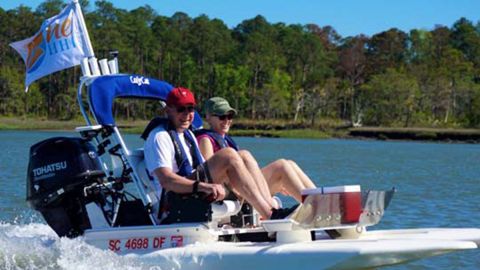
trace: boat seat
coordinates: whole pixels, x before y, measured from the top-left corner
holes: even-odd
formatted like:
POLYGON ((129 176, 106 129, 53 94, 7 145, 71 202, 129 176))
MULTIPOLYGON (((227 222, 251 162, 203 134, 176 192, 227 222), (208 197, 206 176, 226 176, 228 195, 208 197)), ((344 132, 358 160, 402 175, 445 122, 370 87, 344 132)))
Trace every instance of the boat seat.
MULTIPOLYGON (((144 153, 143 148, 139 148, 132 151, 131 150, 129 155, 132 167, 134 168, 135 172, 139 177, 144 189, 147 196, 150 200, 152 205, 151 205, 153 213, 158 213, 160 206, 160 200, 161 188, 158 182, 150 180, 150 177, 146 168, 144 160, 144 153)), ((160 222, 157 218, 156 222, 159 224, 160 222)), ((153 215, 156 217, 158 215, 153 215)))

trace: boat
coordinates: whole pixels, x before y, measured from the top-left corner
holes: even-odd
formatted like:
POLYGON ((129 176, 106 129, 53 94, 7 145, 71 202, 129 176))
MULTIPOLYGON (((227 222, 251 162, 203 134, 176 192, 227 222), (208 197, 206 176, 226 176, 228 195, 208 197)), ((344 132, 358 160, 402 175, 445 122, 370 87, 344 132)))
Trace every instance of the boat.
MULTIPOLYGON (((117 62, 102 60, 100 68, 94 58, 82 61, 83 76, 78 87, 77 98, 86 126, 77 127, 78 137, 54 137, 37 143, 31 147, 27 179, 27 203, 40 212, 49 226, 61 237, 77 237, 94 246, 118 254, 141 254, 152 257, 162 269, 270 269, 274 263, 276 269, 365 269, 407 263, 411 261, 452 252, 479 248, 480 242, 480 228, 428 228, 393 230, 372 230, 368 229, 380 222, 393 198, 396 190, 364 190, 358 185, 327 187, 304 191, 303 203, 287 218, 279 220, 262 220, 250 206, 235 199, 206 204, 201 198, 184 197, 176 210, 180 213, 176 224, 162 224, 158 214, 162 207, 157 183, 149 177, 144 164, 143 149, 129 149, 113 116, 113 105, 116 98, 133 99, 150 99, 162 102, 173 88, 169 83, 137 74, 119 74, 117 62)), ((200 128, 203 124, 197 111, 191 128, 200 128)))
MULTIPOLYGON (((174 222, 163 225, 162 215, 165 207, 160 197, 162 187, 149 176, 145 166, 143 148, 133 149, 128 147, 114 118, 114 101, 119 98, 130 99, 150 99, 163 103, 173 87, 169 83, 137 74, 119 74, 117 52, 112 53, 114 59, 96 59, 78 0, 73 0, 59 14, 44 21, 35 36, 11 44, 28 64, 26 68, 26 89, 34 81, 53 72, 81 64, 82 72, 77 92, 78 105, 86 124, 75 129, 79 136, 49 138, 31 146, 27 177, 27 202, 30 207, 40 212, 46 223, 61 237, 78 238, 95 247, 120 255, 140 254, 162 269, 272 269, 365 269, 405 263, 419 259, 462 250, 477 249, 480 244, 480 228, 428 228, 397 230, 369 230, 380 222, 395 194, 395 190, 362 190, 359 185, 324 187, 303 191, 302 202, 289 217, 279 220, 263 220, 248 203, 242 203, 237 198, 211 203, 197 196, 176 196, 169 210, 174 222), (54 37, 47 39, 38 38, 46 35, 54 37), (41 48, 54 48, 47 52, 41 48)), ((200 128, 203 124, 199 115, 196 111, 192 129, 200 128)))

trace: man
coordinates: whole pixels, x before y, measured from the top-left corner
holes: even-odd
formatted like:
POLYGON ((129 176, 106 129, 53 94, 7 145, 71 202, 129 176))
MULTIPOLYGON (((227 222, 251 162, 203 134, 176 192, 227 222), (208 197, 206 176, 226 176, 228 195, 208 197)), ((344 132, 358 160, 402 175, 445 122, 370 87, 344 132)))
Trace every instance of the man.
POLYGON ((242 159, 235 150, 228 148, 222 149, 205 161, 200 152, 193 133, 188 129, 193 121, 195 101, 194 95, 188 89, 179 87, 174 89, 167 95, 166 106, 166 112, 168 119, 168 123, 160 125, 152 130, 147 137, 144 148, 147 170, 159 181, 162 188, 168 191, 183 194, 195 193, 199 192, 204 193, 213 201, 219 201, 224 199, 226 193, 224 188, 224 184, 231 186, 265 218, 277 219, 286 217, 291 211, 290 209, 276 209, 273 204, 273 200, 265 199, 266 195, 262 193, 257 187, 251 173, 249 172, 242 159))

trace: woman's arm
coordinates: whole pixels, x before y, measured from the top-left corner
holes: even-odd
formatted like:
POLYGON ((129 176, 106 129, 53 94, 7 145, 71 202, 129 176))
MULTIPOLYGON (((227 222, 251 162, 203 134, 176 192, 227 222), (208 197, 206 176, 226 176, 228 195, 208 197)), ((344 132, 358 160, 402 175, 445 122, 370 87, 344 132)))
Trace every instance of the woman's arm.
POLYGON ((207 137, 202 137, 199 142, 199 146, 201 153, 205 160, 211 159, 209 158, 212 157, 214 153, 213 146, 211 140, 207 137))

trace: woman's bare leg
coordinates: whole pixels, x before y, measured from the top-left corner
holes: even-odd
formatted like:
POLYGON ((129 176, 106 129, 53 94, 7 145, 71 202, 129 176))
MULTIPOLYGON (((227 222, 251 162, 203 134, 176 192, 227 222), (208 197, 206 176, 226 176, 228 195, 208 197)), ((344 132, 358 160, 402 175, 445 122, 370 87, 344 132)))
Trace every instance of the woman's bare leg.
POLYGON ((289 163, 295 171, 300 180, 302 181, 304 188, 309 189, 317 188, 313 182, 295 162, 291 160, 288 160, 289 163))
POLYGON ((257 162, 254 158, 249 151, 244 150, 240 150, 238 153, 244 162, 247 169, 255 180, 255 183, 263 198, 268 201, 276 208, 278 207, 277 203, 272 197, 269 187, 263 174, 257 162))
POLYGON ((273 206, 270 201, 266 200, 259 190, 252 176, 248 170, 239 154, 231 148, 224 148, 215 153, 211 158, 206 161, 213 181, 215 183, 221 184, 228 183, 260 213, 263 217, 268 218, 271 216, 271 210, 273 206))
POLYGON ((261 169, 269 186, 270 190, 273 194, 280 192, 286 191, 290 196, 294 197, 297 201, 301 202, 301 192, 305 187, 302 181, 294 169, 290 164, 288 160, 283 159, 279 159, 272 163, 261 169))

